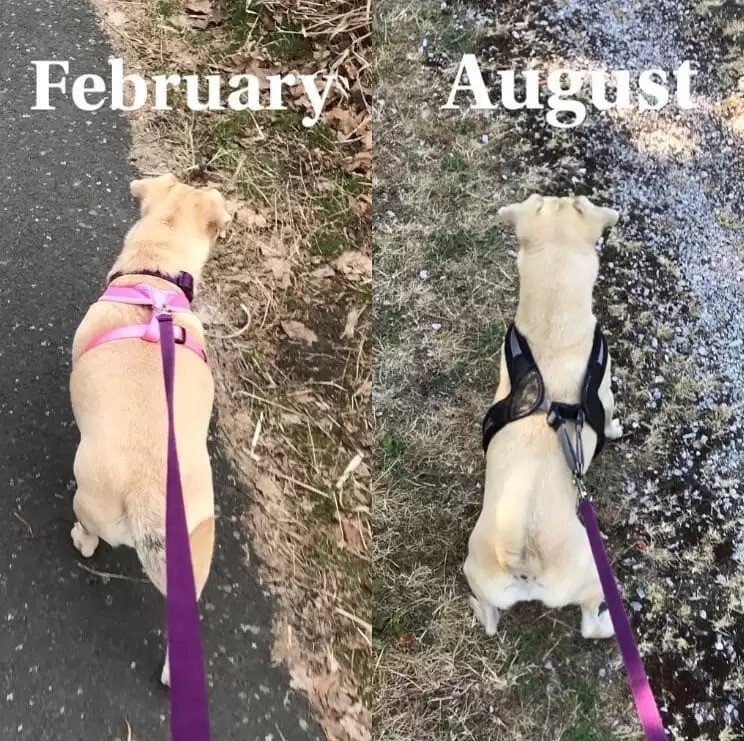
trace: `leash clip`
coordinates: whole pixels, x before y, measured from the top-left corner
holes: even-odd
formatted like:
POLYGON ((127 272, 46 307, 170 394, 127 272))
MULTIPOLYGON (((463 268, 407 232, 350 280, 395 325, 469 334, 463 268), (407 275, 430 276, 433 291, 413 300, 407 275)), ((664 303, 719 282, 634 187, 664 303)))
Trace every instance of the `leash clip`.
POLYGON ((579 501, 587 500, 591 500, 591 498, 585 483, 582 475, 577 475, 575 471, 573 478, 574 485, 577 489, 579 501))

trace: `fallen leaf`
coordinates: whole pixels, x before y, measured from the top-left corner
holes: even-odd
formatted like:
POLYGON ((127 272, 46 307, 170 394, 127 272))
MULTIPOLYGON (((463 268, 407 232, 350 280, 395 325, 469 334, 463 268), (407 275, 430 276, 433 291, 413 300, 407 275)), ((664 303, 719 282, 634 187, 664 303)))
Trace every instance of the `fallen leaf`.
POLYGON ((353 133, 358 125, 358 120, 351 109, 339 106, 329 110, 326 114, 325 118, 336 124, 336 128, 347 136, 353 133))
POLYGON ((359 523, 355 520, 342 516, 341 519, 341 527, 343 532, 345 544, 353 550, 359 553, 366 551, 366 543, 360 529, 359 523))
POLYGON ((266 259, 266 265, 272 273, 273 277, 285 287, 290 286, 291 264, 288 260, 276 257, 271 257, 266 259))
POLYGON ((235 215, 236 222, 247 227, 263 228, 267 226, 267 221, 265 217, 248 207, 241 207, 235 215))
POLYGON ((304 342, 308 347, 318 341, 318 337, 313 331, 308 328, 301 322, 294 320, 282 321, 281 324, 282 328, 290 339, 304 342))
POLYGON ((222 19, 222 14, 214 8, 211 0, 189 0, 184 7, 188 24, 192 27, 199 30, 203 30, 219 23, 222 19))
POLYGON ((372 277, 372 258, 358 251, 347 251, 334 261, 334 265, 337 270, 345 275, 354 279, 372 277))
POLYGON ((310 273, 310 276, 316 278, 330 278, 335 276, 336 274, 335 270, 329 265, 323 265, 310 273))
POLYGON ((106 14, 105 19, 111 26, 115 28, 119 28, 129 22, 129 19, 125 13, 119 10, 112 10, 106 14))
POLYGON ((262 473, 255 481, 255 487, 267 498, 281 498, 282 493, 278 485, 268 476, 262 473))
POLYGON ((359 172, 366 173, 371 169, 372 163, 372 152, 368 150, 358 152, 352 157, 348 159, 344 167, 345 171, 349 173, 354 172, 359 172))
POLYGON ((339 339, 352 339, 357 325, 361 310, 357 308, 352 308, 349 312, 347 316, 345 327, 339 339))
POLYGON ((188 13, 198 15, 208 15, 213 13, 212 0, 190 0, 184 5, 184 10, 188 13))
POLYGON ((398 637, 398 646, 402 649, 407 650, 413 647, 414 640, 413 636, 409 633, 404 633, 398 637))

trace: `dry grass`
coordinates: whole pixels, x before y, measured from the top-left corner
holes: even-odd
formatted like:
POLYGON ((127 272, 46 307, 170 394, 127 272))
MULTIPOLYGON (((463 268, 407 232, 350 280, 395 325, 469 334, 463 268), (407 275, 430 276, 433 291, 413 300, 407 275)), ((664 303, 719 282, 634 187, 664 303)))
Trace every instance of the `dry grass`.
POLYGON ((217 186, 232 203, 236 218, 227 240, 210 262, 198 310, 206 322, 218 389, 217 416, 221 440, 246 494, 245 522, 261 564, 261 577, 277 597, 275 657, 287 662, 295 685, 305 691, 330 740, 369 739, 369 707, 363 691, 371 647, 369 545, 371 415, 370 402, 371 204, 369 174, 371 139, 366 90, 369 60, 369 10, 363 2, 290 0, 200 2, 96 0, 97 7, 129 69, 150 75, 166 71, 213 73, 334 72, 342 77, 318 126, 306 130, 300 123, 308 105, 296 91, 287 111, 250 113, 192 113, 176 95, 172 112, 144 111, 132 117, 134 156, 143 173, 171 171, 190 182, 217 186))
MULTIPOLYGON (((582 158, 581 139, 555 137, 552 163, 536 155, 534 130, 516 127, 514 118, 441 112, 462 51, 497 49, 510 65, 521 65, 508 46, 511 12, 521 23, 525 14, 514 4, 499 5, 499 30, 478 24, 489 4, 463 2, 446 11, 434 0, 414 4, 389 0, 380 5, 375 29, 381 81, 375 115, 375 382, 373 394, 380 465, 375 484, 375 730, 378 739, 627 739, 640 737, 615 643, 589 643, 580 638, 578 610, 551 611, 539 605, 519 605, 503 616, 498 635, 490 640, 472 620, 461 570, 469 535, 480 508, 482 477, 480 422, 497 385, 499 347, 515 308, 517 282, 513 238, 496 224, 497 207, 535 192, 564 193, 582 158)), ((662 513, 679 485, 671 472, 688 419, 697 418, 699 399, 718 399, 718 383, 698 376, 690 360, 670 351, 681 305, 694 316, 695 304, 680 286, 675 262, 654 256, 623 234, 622 222, 603 247, 601 277, 596 291, 597 311, 609 337, 620 416, 629 434, 624 442, 610 446, 592 468, 589 481, 625 596, 643 602, 643 613, 633 615, 640 642, 662 702, 684 703, 667 673, 688 659, 678 638, 693 621, 684 593, 668 590, 664 577, 681 568, 698 575, 718 536, 691 544, 683 562, 664 546, 675 523, 662 513), (650 392, 664 377, 664 405, 650 401, 650 392)), ((599 172, 581 190, 601 203, 613 203, 599 172)), ((725 404, 719 400, 711 417, 712 438, 720 440, 727 429, 725 404)), ((689 712, 679 725, 695 723, 689 712)))

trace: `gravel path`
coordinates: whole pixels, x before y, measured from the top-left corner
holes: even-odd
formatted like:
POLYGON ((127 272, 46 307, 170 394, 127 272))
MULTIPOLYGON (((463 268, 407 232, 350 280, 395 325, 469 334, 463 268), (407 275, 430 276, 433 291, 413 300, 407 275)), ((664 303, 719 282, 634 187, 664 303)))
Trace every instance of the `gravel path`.
MULTIPOLYGON (((127 190, 134 173, 128 163, 128 135, 124 121, 113 113, 87 114, 63 103, 55 114, 30 113, 34 84, 30 60, 71 59, 73 71, 105 73, 109 48, 91 10, 83 0, 42 5, 26 0, 5 0, 0 6, 0 240, 0 312, 5 330, 0 353, 0 471, 2 520, 7 524, 0 545, 0 590, 4 627, 0 634, 0 738, 36 741, 127 738, 127 720, 138 740, 166 738, 167 695, 158 683, 163 642, 163 602, 149 584, 140 583, 141 571, 132 552, 103 549, 86 565, 131 577, 105 581, 82 569, 70 540, 73 455, 76 439, 67 393, 71 337, 87 305, 97 297, 105 275, 136 212, 127 190)), ((291 690, 285 670, 271 665, 271 607, 259 585, 254 581, 240 522, 240 501, 223 464, 216 460, 216 487, 221 508, 216 559, 202 606, 209 669, 214 739, 304 739, 320 737, 302 699, 291 690)))

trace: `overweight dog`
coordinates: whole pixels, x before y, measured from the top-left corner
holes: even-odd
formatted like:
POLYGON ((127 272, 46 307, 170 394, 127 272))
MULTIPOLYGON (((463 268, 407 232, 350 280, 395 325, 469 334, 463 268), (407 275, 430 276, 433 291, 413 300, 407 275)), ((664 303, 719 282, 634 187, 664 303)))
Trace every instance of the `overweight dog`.
MULTIPOLYGON (((72 351, 71 402, 81 437, 73 465, 77 488, 73 504, 76 520, 71 534, 74 545, 84 557, 92 556, 101 538, 114 547, 124 545, 135 548, 147 576, 163 595, 166 591, 165 564, 165 502, 167 422, 163 372, 157 336, 123 337, 126 332, 148 327, 154 309, 117 301, 115 296, 129 293, 161 297, 174 294, 181 309, 174 316, 174 329, 183 340, 175 350, 175 432, 197 597, 201 594, 210 570, 215 531, 212 473, 206 444, 214 392, 212 376, 203 354, 204 332, 201 323, 188 307, 194 285, 198 284, 210 251, 230 220, 223 197, 214 189, 198 189, 178 182, 172 174, 133 182, 130 191, 140 201, 141 217, 125 238, 124 246, 109 275, 109 290, 115 299, 101 300, 91 306, 75 334, 72 351)), ((161 681, 170 684, 167 652, 161 681)))
POLYGON ((482 511, 472 533, 464 571, 472 593, 471 606, 489 636, 496 632, 500 612, 523 600, 539 600, 551 608, 577 603, 582 610, 581 631, 585 638, 605 638, 614 635, 608 612, 598 613, 603 594, 585 530, 577 515, 577 491, 570 459, 572 449, 583 451, 577 467, 585 471, 603 438, 620 438, 623 429, 614 415, 609 354, 592 310, 592 293, 600 265, 594 245, 604 230, 618 222, 618 211, 593 205, 587 198, 551 198, 534 195, 523 202, 500 208, 499 218, 515 228, 519 243, 517 262, 520 280, 519 300, 514 324, 508 333, 502 355, 496 402, 485 419, 486 473, 482 511), (570 442, 578 427, 578 436, 568 451, 560 435, 570 442))

